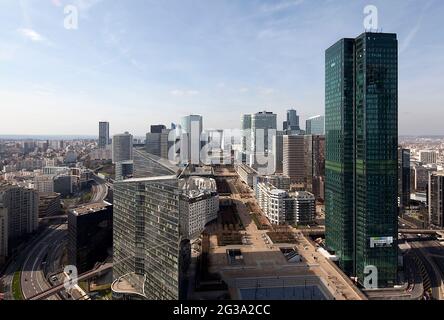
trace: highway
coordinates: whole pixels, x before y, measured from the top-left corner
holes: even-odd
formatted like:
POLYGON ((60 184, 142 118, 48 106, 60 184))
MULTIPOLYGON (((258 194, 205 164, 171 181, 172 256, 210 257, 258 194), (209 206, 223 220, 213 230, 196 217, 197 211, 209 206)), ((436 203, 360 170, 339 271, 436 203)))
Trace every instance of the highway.
MULTIPOLYGON (((64 240, 67 236, 67 225, 61 225, 43 238, 34 246, 27 256, 21 270, 21 286, 23 295, 25 299, 35 295, 50 288, 50 284, 46 281, 44 269, 46 263, 54 263, 48 259, 48 258, 53 251, 61 251, 59 250, 55 250, 59 244, 64 242, 64 240)), ((59 299, 55 295, 52 299, 59 299)), ((52 257, 56 259, 59 257, 52 257)))
POLYGON ((93 179, 95 183, 92 187, 92 193, 93 195, 90 201, 90 203, 94 203, 104 201, 108 193, 108 187, 105 181, 100 178, 94 175, 93 179))
POLYGON ((443 247, 436 241, 423 241, 421 242, 412 242, 411 245, 417 255, 421 260, 425 266, 428 274, 430 278, 432 290, 432 294, 433 298, 439 300, 444 299, 444 273, 440 269, 433 259, 434 256, 436 256, 444 259, 443 247))
MULTIPOLYGON (((65 283, 49 288, 44 291, 42 291, 35 295, 30 297, 27 297, 27 300, 41 300, 48 299, 63 290, 65 290, 65 283)), ((107 271, 112 268, 113 264, 111 263, 106 263, 95 269, 87 272, 83 274, 79 275, 77 279, 71 279, 79 282, 85 280, 86 280, 107 271)))

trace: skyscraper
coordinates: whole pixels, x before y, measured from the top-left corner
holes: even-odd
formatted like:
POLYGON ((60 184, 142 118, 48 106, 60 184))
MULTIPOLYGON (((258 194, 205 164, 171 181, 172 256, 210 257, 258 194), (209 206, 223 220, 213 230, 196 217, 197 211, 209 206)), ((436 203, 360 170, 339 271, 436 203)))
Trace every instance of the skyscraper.
POLYGON ((275 173, 282 173, 283 171, 283 135, 284 135, 283 131, 277 131, 275 136, 273 138, 273 147, 272 147, 274 158, 274 167, 275 173))
POLYGON ((283 129, 286 129, 288 131, 298 131, 300 130, 299 117, 297 114, 297 111, 294 109, 289 109, 291 110, 287 110, 287 116, 286 125, 287 127, 283 129))
POLYGON ((323 116, 318 115, 310 118, 306 120, 306 134, 308 135, 312 134, 313 135, 324 135, 325 131, 324 127, 325 117, 323 116))
POLYGON ((397 279, 397 141, 398 132, 397 111, 398 107, 397 52, 397 43, 396 34, 374 33, 364 33, 355 39, 342 39, 327 50, 325 60, 326 82, 325 90, 326 116, 326 244, 339 258, 340 267, 348 274, 356 276, 359 282, 363 283, 365 266, 375 266, 378 270, 378 287, 394 286, 397 279))
POLYGON ((398 188, 399 206, 402 213, 409 204, 410 200, 410 183, 411 179, 410 174, 410 150, 399 147, 398 150, 398 188))
POLYGON ((243 162, 247 162, 247 159, 246 155, 251 149, 251 114, 243 114, 241 117, 241 131, 242 136, 241 139, 242 159, 243 162))
POLYGON ((429 175, 428 193, 429 215, 429 222, 430 224, 439 228, 444 228, 444 172, 434 172, 429 175))
POLYGON ((98 144, 99 148, 107 148, 105 147, 109 145, 109 122, 99 122, 99 140, 98 144))
POLYGON ((182 141, 182 146, 184 146, 186 150, 181 150, 182 156, 189 161, 194 164, 200 164, 200 151, 202 146, 201 139, 201 135, 203 131, 203 120, 202 116, 198 115, 189 115, 181 118, 181 127, 182 131, 181 138, 186 141, 182 141), (182 152, 186 152, 185 154, 182 152))
MULTIPOLYGON (((271 112, 263 111, 251 115, 251 147, 250 162, 249 160, 250 166, 255 167, 266 164, 264 162, 257 157, 264 157, 268 156, 268 152, 272 151, 272 144, 273 138, 276 134, 277 124, 277 115, 271 112)), ((270 161, 274 161, 272 158, 270 161)))
POLYGON ((118 134, 113 136, 112 147, 112 161, 115 165, 115 163, 134 159, 133 158, 133 136, 126 131, 124 134, 118 134))
POLYGON ((305 135, 305 149, 304 156, 305 160, 306 180, 306 190, 314 194, 317 200, 318 199, 324 200, 325 167, 325 136, 319 135, 305 135))
POLYGON ((304 155, 305 153, 304 146, 305 148, 304 135, 283 135, 283 174, 290 177, 292 183, 303 184, 305 183, 306 174, 305 169, 305 159, 304 155))

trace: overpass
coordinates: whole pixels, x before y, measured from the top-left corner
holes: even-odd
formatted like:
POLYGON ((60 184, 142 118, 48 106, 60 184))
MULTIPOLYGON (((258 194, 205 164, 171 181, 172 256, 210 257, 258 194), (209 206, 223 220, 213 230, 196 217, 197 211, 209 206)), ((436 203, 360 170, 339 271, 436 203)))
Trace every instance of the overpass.
MULTIPOLYGON (((106 263, 93 270, 89 271, 88 271, 80 275, 75 279, 71 279, 74 281, 80 282, 81 281, 86 280, 93 277, 98 276, 107 271, 111 269, 112 269, 113 264, 111 263, 106 263)), ((29 300, 43 300, 64 290, 65 290, 65 283, 55 286, 36 295, 26 299, 29 300)))

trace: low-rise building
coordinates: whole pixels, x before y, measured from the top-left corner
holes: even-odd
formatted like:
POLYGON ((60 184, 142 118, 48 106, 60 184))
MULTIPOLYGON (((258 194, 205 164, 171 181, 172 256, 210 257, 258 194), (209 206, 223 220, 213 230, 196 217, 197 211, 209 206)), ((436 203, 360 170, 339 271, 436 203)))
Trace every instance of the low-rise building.
POLYGON ((293 225, 297 224, 301 225, 305 225, 313 223, 315 216, 315 198, 313 194, 304 191, 296 192, 289 192, 285 190, 276 188, 276 187, 269 183, 259 182, 256 186, 256 194, 259 206, 272 224, 289 224, 293 225))
POLYGON ((194 177, 190 177, 179 180, 179 188, 182 192, 179 203, 179 208, 183 223, 181 223, 184 236, 190 239, 194 239, 200 235, 204 229, 206 224, 216 219, 219 209, 219 197, 217 191, 215 180, 210 178, 194 177))
POLYGON ((61 195, 57 193, 51 192, 53 193, 39 193, 39 211, 38 216, 41 217, 56 215, 61 212, 61 195))
POLYGON ((250 167, 245 164, 238 164, 234 166, 237 173, 243 182, 245 182, 249 187, 253 188, 254 182, 255 177, 258 175, 257 171, 250 167))

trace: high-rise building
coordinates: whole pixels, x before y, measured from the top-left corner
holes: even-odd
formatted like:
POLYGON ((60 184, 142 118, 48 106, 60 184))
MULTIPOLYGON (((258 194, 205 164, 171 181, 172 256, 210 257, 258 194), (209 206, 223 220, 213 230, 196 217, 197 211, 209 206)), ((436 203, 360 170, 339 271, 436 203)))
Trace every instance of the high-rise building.
POLYGON ((161 155, 161 133, 155 133, 151 132, 146 134, 146 142, 145 140, 146 151, 151 154, 160 157, 161 155))
POLYGON ((176 175, 147 178, 132 179, 116 182, 114 186, 113 275, 114 279, 113 290, 115 294, 125 294, 128 290, 119 290, 118 284, 125 282, 139 298, 154 300, 177 300, 183 297, 184 290, 183 271, 187 259, 183 259, 182 252, 186 251, 190 242, 184 241, 183 231, 180 227, 179 200, 180 196, 179 187, 179 182, 176 175))
POLYGON ((291 178, 292 183, 300 184, 304 184, 306 176, 305 165, 305 143, 303 135, 283 135, 283 174, 291 178))
POLYGON ((38 226, 38 220, 39 198, 38 192, 32 189, 25 188, 18 186, 6 184, 0 184, 0 203, 3 208, 7 209, 8 215, 7 219, 8 223, 8 233, 9 243, 18 244, 14 241, 16 240, 24 235, 34 232, 38 226))
POLYGON ((324 135, 325 133, 325 117, 320 115, 309 118, 309 119, 306 120, 306 132, 304 132, 308 135, 312 134, 313 135, 324 135))
POLYGON ((365 266, 375 266, 378 270, 378 287, 394 286, 397 279, 398 254, 397 245, 397 198, 398 96, 397 92, 398 86, 397 39, 395 34, 365 32, 356 39, 342 39, 327 50, 325 60, 326 82, 325 90, 326 112, 326 245, 339 257, 339 265, 347 274, 357 276, 358 282, 363 283, 365 266))
POLYGON ((158 134, 162 133, 163 130, 167 128, 166 127, 165 125, 151 125, 150 130, 151 133, 160 133, 158 134))
POLYGON ((181 145, 183 146, 181 149, 181 155, 185 161, 187 160, 193 164, 200 164, 200 154, 201 148, 203 144, 201 141, 201 135, 203 131, 203 120, 202 116, 198 115, 189 115, 181 118, 181 130, 182 128, 181 137, 181 145))
POLYGON ((264 157, 268 157, 268 153, 272 151, 272 144, 273 138, 276 134, 277 124, 277 115, 271 112, 263 111, 251 115, 251 140, 250 146, 251 146, 249 163, 251 167, 257 167, 268 164, 268 160, 273 161, 275 160, 271 159, 266 160, 260 158, 264 157))
POLYGON ((133 158, 133 136, 127 132, 122 134, 118 134, 113 136, 112 147, 113 152, 112 153, 112 162, 115 163, 134 159, 133 158))
POLYGON ((277 131, 275 136, 273 138, 273 145, 272 149, 273 151, 274 165, 275 173, 283 173, 283 138, 284 132, 282 131, 277 131))
POLYGON ((243 162, 247 162, 247 157, 246 159, 247 152, 249 153, 251 149, 251 114, 243 114, 241 117, 241 131, 242 135, 241 139, 241 148, 243 156, 243 162))
POLYGON ((69 264, 77 266, 79 274, 87 271, 93 269, 95 264, 100 262, 104 262, 109 256, 108 252, 112 248, 113 232, 113 226, 112 222, 113 216, 113 208, 111 204, 106 202, 95 203, 82 206, 68 210, 68 243, 67 247, 69 264))
POLYGON ((306 190, 314 194, 316 198, 320 200, 324 200, 324 192, 325 170, 325 136, 319 135, 305 135, 305 149, 304 156, 305 160, 306 180, 306 190))
POLYGON ((428 193, 429 219, 429 224, 435 226, 439 228, 444 228, 444 172, 434 172, 429 175, 428 193))
POLYGON ((286 127, 287 133, 290 133, 290 131, 299 131, 300 129, 299 116, 297 115, 297 111, 294 109, 289 109, 291 110, 287 110, 286 116, 287 114, 286 127))
POLYGON ((413 179, 413 185, 415 192, 424 193, 426 193, 428 189, 429 175, 431 173, 438 170, 436 165, 430 165, 432 164, 429 165, 415 165, 412 169, 414 170, 411 170, 411 174, 413 174, 412 181, 413 179))
POLYGON ((411 182, 410 173, 410 150, 399 147, 398 150, 398 188, 399 206, 402 213, 409 204, 411 191, 410 188, 410 180, 411 182))
POLYGON ((109 122, 99 122, 99 140, 98 144, 99 148, 105 148, 110 144, 109 131, 109 122))

